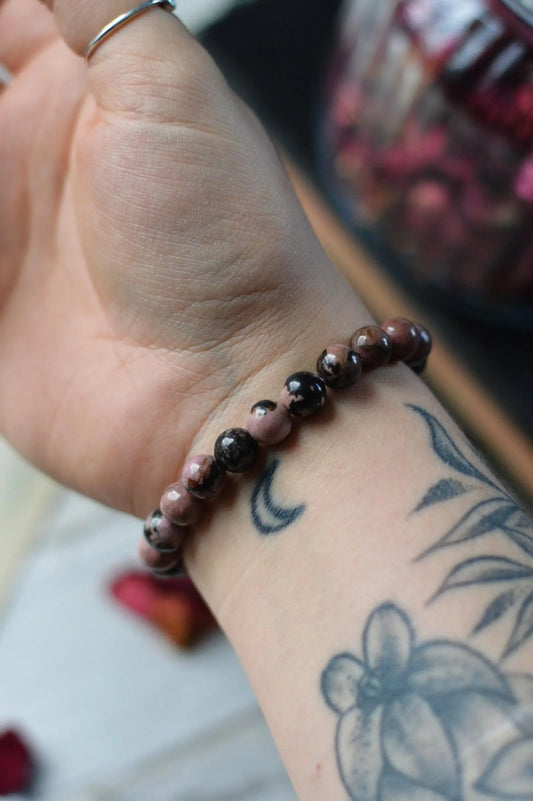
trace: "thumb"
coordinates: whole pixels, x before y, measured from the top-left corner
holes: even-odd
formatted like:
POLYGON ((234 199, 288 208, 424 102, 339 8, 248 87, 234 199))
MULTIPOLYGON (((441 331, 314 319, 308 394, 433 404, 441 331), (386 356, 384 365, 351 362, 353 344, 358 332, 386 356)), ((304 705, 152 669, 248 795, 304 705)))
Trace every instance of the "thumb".
MULTIPOLYGON (((134 16, 104 39, 89 59, 89 73, 92 92, 98 105, 113 111, 162 116, 167 120, 176 106, 176 91, 182 91, 192 95, 212 84, 221 81, 222 77, 207 54, 176 16, 160 5, 155 5, 134 16)), ((78 55, 84 56, 88 46, 103 29, 119 16, 132 10, 141 0, 57 0, 43 0, 54 14, 57 26, 67 45, 78 55)))

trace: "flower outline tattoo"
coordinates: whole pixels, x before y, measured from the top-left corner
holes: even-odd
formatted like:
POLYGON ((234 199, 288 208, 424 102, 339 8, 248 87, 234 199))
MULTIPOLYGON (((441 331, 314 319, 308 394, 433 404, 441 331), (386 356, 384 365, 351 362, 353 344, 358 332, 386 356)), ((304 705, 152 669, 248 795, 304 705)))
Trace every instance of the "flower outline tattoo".
POLYGON ((403 610, 389 601, 371 612, 362 636, 362 657, 346 652, 336 655, 322 673, 321 688, 324 701, 338 717, 336 740, 337 763, 343 784, 352 801, 512 801, 530 801, 533 797, 533 704, 533 679, 529 676, 507 676, 480 653, 462 644, 447 640, 434 640, 418 643, 413 626, 403 610), (530 699, 521 705, 519 694, 530 699))

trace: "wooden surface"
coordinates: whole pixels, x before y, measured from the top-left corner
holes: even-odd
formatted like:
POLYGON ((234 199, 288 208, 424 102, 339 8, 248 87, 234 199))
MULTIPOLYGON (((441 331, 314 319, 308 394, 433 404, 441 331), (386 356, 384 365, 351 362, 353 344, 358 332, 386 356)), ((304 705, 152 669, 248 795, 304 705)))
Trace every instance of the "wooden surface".
POLYGON ((354 236, 339 220, 309 181, 290 160, 286 158, 285 163, 295 189, 319 239, 332 260, 353 286, 371 313, 379 320, 392 316, 403 315, 427 324, 434 334, 434 347, 425 377, 445 406, 474 437, 496 466, 502 470, 533 508, 533 443, 509 418, 504 409, 498 406, 472 374, 465 369, 460 360, 446 345, 444 339, 416 305, 391 280, 383 269, 361 247, 354 236))

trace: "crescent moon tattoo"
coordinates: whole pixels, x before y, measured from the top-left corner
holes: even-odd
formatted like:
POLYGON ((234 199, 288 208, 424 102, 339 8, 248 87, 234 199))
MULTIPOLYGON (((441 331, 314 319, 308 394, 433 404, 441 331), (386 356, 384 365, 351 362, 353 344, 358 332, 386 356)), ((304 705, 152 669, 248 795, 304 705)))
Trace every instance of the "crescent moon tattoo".
POLYGON ((251 511, 254 524, 256 528, 263 537, 276 534, 288 527, 301 517, 306 509, 305 505, 301 505, 290 508, 281 507, 274 502, 272 492, 273 481, 281 461, 275 457, 269 464, 254 488, 251 499, 251 511))

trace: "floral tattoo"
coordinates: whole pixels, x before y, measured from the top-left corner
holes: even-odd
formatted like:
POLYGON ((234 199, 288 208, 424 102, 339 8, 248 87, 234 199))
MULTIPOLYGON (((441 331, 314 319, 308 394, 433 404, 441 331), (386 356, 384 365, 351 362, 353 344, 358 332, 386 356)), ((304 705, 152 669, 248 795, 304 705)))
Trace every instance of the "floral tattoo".
POLYGON ((340 776, 351 801, 533 801, 533 675, 508 672, 504 668, 507 658, 533 641, 533 526, 511 495, 495 481, 467 445, 459 445, 435 417, 419 406, 407 405, 425 422, 433 452, 445 469, 441 478, 428 488, 413 512, 420 516, 438 505, 463 502, 453 526, 439 533, 416 561, 430 559, 447 549, 459 555, 429 603, 450 592, 487 588, 494 590, 470 636, 474 636, 508 617, 510 633, 498 665, 465 643, 442 639, 419 641, 409 615, 391 602, 372 611, 363 632, 360 649, 335 656, 322 674, 321 687, 324 700, 337 716, 336 755, 340 776), (497 555, 489 549, 497 537, 511 548, 506 556, 497 555), (487 547, 461 556, 461 550, 474 540, 487 547), (471 499, 465 512, 465 499, 471 499))
POLYGON ((321 687, 325 701, 338 718, 336 741, 336 756, 343 784, 352 801, 531 801, 533 797, 533 677, 504 673, 478 652, 462 644, 445 639, 418 643, 413 625, 404 611, 389 602, 372 611, 365 627, 359 654, 343 653, 334 657, 322 674, 321 687))

